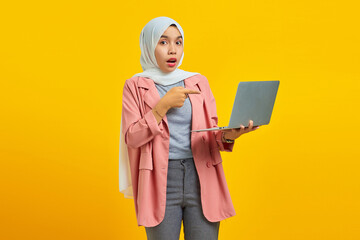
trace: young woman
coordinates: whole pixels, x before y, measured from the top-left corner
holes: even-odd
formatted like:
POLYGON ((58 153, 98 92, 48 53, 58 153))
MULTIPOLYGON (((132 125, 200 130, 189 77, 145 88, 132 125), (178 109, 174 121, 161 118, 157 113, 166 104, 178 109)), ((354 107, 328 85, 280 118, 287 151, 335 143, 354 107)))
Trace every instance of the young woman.
POLYGON ((216 127, 218 121, 215 101, 206 77, 198 73, 190 72, 178 69, 184 57, 184 33, 180 25, 175 21, 167 17, 158 17, 147 23, 141 32, 140 39, 141 57, 140 61, 143 71, 126 80, 123 91, 123 96, 121 134, 122 161, 120 161, 120 178, 132 177, 125 188, 119 187, 125 194, 133 196, 136 210, 138 225, 145 226, 147 238, 151 240, 178 240, 183 220, 185 240, 205 240, 218 239, 220 221, 235 215, 235 211, 230 196, 224 174, 220 151, 232 151, 235 139, 243 134, 254 130, 259 127, 252 127, 252 120, 247 127, 241 126, 237 129, 220 131, 196 132, 190 132, 191 130, 216 127))

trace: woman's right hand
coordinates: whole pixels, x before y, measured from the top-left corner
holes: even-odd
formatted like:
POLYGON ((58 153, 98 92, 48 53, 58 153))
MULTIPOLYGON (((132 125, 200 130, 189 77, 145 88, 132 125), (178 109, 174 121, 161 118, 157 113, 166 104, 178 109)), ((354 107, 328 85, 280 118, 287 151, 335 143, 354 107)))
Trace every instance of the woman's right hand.
POLYGON ((171 88, 165 95, 164 95, 153 109, 153 112, 158 124, 162 121, 161 120, 166 114, 168 110, 174 107, 181 108, 184 104, 184 102, 188 96, 188 94, 200 94, 200 92, 196 90, 187 89, 180 86, 171 88))
POLYGON ((179 108, 183 106, 184 102, 188 96, 188 94, 200 94, 200 92, 196 90, 189 89, 179 86, 171 88, 164 96, 163 96, 159 102, 161 104, 166 108, 169 110, 171 108, 175 107, 179 108))

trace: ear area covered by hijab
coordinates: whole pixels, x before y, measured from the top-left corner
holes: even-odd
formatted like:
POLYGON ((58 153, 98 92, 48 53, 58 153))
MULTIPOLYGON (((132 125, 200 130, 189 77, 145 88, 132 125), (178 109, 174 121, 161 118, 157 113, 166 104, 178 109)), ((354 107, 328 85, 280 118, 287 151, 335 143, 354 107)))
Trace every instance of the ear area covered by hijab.
MULTIPOLYGON (((180 32, 184 43, 184 33, 182 27, 173 19, 166 17, 158 17, 149 21, 142 30, 140 36, 140 42, 141 54, 140 61, 143 71, 143 72, 136 74, 132 77, 137 76, 146 77, 152 79, 155 83, 163 85, 170 85, 181 81, 192 76, 199 74, 200 73, 186 71, 176 68, 174 71, 167 73, 162 72, 157 63, 155 55, 155 49, 161 36, 171 24, 175 24, 180 32)), ((127 148, 122 130, 122 123, 120 127, 119 166, 119 190, 123 193, 125 198, 133 198, 133 191, 131 179, 131 173, 130 168, 127 148)), ((181 65, 185 53, 182 54, 178 67, 181 65)))

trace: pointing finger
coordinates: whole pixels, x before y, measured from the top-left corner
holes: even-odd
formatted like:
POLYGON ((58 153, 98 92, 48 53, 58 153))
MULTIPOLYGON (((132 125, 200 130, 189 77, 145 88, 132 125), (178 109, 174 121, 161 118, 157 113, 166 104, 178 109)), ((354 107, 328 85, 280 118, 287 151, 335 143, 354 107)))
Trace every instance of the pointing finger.
POLYGON ((189 94, 200 94, 201 92, 196 90, 188 89, 184 89, 184 91, 183 89, 184 93, 189 94))

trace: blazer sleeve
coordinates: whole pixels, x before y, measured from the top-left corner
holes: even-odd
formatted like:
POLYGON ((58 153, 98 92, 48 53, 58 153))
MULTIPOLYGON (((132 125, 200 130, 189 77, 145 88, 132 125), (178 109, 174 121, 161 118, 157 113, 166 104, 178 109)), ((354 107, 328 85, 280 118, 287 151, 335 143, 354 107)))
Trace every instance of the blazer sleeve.
POLYGON ((162 134, 162 130, 160 129, 156 119, 151 110, 146 113, 143 112, 142 105, 140 102, 141 96, 140 96, 136 85, 127 80, 124 85, 122 103, 122 117, 123 131, 125 138, 125 143, 130 147, 134 148, 138 148, 142 146, 152 140, 157 134, 162 134))
MULTIPOLYGON (((204 83, 206 86, 205 90, 207 91, 205 95, 206 97, 205 101, 207 102, 208 109, 211 120, 212 125, 211 127, 213 128, 218 127, 218 120, 216 106, 215 98, 214 97, 207 79, 204 75, 203 77, 204 79, 204 83)), ((234 145, 234 143, 226 143, 222 142, 222 131, 220 130, 218 131, 212 131, 215 140, 217 145, 214 144, 212 151, 213 151, 218 148, 221 151, 232 152, 234 145)))

